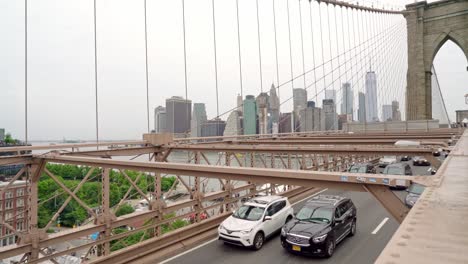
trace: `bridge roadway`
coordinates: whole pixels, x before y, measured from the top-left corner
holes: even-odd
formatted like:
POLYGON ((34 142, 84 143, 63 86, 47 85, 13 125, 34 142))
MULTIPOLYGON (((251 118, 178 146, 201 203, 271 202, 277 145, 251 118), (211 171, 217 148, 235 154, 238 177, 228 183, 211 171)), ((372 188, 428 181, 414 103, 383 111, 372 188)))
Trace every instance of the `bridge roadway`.
MULTIPOLYGON (((322 194, 329 194, 342 195, 351 198, 356 205, 358 214, 358 228, 355 236, 344 240, 337 247, 334 255, 330 259, 314 257, 313 258, 295 255, 288 252, 283 249, 280 244, 279 233, 267 241, 261 250, 257 251, 231 245, 224 244, 216 239, 192 251, 188 251, 164 263, 176 264, 206 263, 204 264, 215 263, 233 264, 242 263, 254 263, 258 264, 265 263, 309 263, 313 262, 320 263, 373 263, 377 258, 398 227, 398 224, 370 193, 358 192, 351 192, 335 190, 327 190, 322 194), (388 219, 376 234, 371 234, 387 217, 388 219)), ((294 205, 295 212, 299 211, 305 200, 294 205)), ((398 191, 398 196, 403 199, 406 191, 398 191)))
MULTIPOLYGON (((313 257, 313 258, 294 255, 285 251, 280 245, 279 234, 267 241, 261 250, 255 251, 231 245, 226 245, 215 239, 194 250, 187 251, 175 257, 167 259, 164 263, 175 264, 206 263, 204 264, 215 263, 233 264, 242 263, 254 263, 258 264, 265 263, 312 263, 344 263, 348 264, 353 263, 365 264, 374 262, 385 247, 399 226, 397 222, 379 203, 372 195, 366 192, 355 192, 335 190, 327 190, 322 194, 329 194, 342 195, 351 198, 357 207, 358 215, 358 227, 356 235, 341 242, 336 249, 335 254, 329 259, 313 257), (376 234, 372 234, 385 218, 389 218, 376 234)), ((429 175, 428 171, 429 166, 412 166, 412 162, 403 162, 411 165, 414 174, 419 175, 429 175)), ((293 206, 296 213, 301 208, 305 201, 301 201, 293 206)), ((403 200, 406 195, 406 191, 395 191, 398 197, 403 200)), ((377 173, 380 173, 384 169, 378 168, 377 173)))

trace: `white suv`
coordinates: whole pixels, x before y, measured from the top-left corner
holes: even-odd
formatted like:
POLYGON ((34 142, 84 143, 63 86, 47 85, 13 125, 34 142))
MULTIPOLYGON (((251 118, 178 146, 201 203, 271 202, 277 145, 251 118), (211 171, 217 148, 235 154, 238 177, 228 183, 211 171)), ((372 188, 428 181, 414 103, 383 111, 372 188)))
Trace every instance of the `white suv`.
POLYGON ((258 251, 263 245, 265 239, 281 229, 283 225, 293 218, 293 210, 287 198, 279 196, 265 196, 261 197, 256 197, 248 201, 239 208, 230 216, 222 222, 218 229, 219 239, 227 243, 248 247, 252 247, 258 251))

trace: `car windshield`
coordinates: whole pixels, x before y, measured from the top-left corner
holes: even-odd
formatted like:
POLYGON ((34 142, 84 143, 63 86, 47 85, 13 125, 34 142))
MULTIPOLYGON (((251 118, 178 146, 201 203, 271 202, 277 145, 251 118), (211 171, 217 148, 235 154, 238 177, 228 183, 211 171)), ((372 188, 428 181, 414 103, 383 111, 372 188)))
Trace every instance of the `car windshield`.
POLYGON ((252 221, 256 221, 260 219, 263 215, 265 209, 266 208, 249 205, 242 205, 238 210, 234 212, 233 217, 246 220, 252 221))
POLYGON ((365 173, 367 172, 366 167, 367 166, 361 165, 354 165, 350 168, 349 172, 356 173, 365 173))
POLYGON ((404 175, 404 172, 402 168, 398 167, 387 166, 384 171, 384 174, 397 175, 404 175))
POLYGON ((305 221, 321 223, 330 223, 333 215, 333 211, 332 208, 320 207, 315 207, 305 206, 307 207, 303 207, 297 214, 296 217, 298 220, 305 221))
POLYGON ((415 194, 419 194, 420 195, 424 191, 425 187, 421 185, 420 185, 415 184, 411 185, 408 191, 411 193, 415 194))

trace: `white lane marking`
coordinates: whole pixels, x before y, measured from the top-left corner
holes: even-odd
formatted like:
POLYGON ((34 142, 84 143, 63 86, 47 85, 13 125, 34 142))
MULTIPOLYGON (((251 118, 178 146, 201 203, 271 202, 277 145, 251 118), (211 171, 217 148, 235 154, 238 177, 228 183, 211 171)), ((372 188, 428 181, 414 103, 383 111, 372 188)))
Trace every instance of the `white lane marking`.
POLYGON ((373 235, 377 234, 377 233, 383 226, 388 220, 389 218, 387 217, 385 218, 384 218, 380 224, 374 229, 372 233, 373 235))
POLYGON ((200 245, 183 252, 177 255, 165 260, 159 263, 162 264, 163 264, 173 260, 181 256, 191 252, 200 248, 206 245, 218 240, 218 238, 215 238, 200 245))
MULTIPOLYGON (((160 263, 160 264, 164 264, 169 262, 179 257, 198 249, 207 245, 218 240, 218 238, 215 238, 211 240, 204 243, 200 245, 190 249, 172 257, 161 262, 160 263)), ((303 199, 292 204, 292 206, 297 204, 305 200, 310 199, 310 197, 313 197, 319 194, 328 190, 328 188, 326 188, 310 196, 303 199)))

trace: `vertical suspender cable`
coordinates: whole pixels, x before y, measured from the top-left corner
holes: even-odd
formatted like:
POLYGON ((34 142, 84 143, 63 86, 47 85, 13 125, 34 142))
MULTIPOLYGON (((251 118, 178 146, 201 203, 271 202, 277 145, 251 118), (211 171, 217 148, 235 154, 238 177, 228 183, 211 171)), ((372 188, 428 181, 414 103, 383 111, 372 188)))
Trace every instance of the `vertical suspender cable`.
MULTIPOLYGON (((183 39, 184 59, 184 80, 185 90, 186 110, 187 120, 190 120, 189 112, 188 107, 189 109, 188 100, 188 92, 187 71, 187 62, 186 41, 186 35, 185 14, 185 0, 182 0, 182 12, 183 32, 183 39)), ((172 104, 173 108, 173 118, 172 116, 173 126, 172 124, 173 131, 171 132, 175 133, 175 124, 174 107, 174 103, 172 104)), ((190 128, 190 123, 189 126, 190 128)))
POLYGON ((215 76, 216 98, 216 109, 217 113, 216 126, 217 129, 216 134, 218 137, 219 129, 219 119, 218 121, 219 115, 219 102, 218 83, 218 75, 217 56, 217 52, 216 33, 216 28, 215 11, 215 7, 214 0, 212 0, 212 13, 213 31, 214 51, 214 56, 215 76))
POLYGON ((257 28, 258 46, 259 62, 259 66, 260 84, 261 92, 263 92, 263 84, 262 69, 262 65, 261 46, 261 41, 260 32, 259 13, 258 0, 256 0, 256 6, 257 24, 257 28))
MULTIPOLYGON (((96 10, 97 12, 96 1, 98 0, 94 0, 94 59, 95 89, 95 111, 96 131, 96 143, 99 143, 99 127, 98 106, 98 74, 97 65, 98 61, 97 54, 97 17, 96 10)), ((97 146, 97 149, 99 149, 99 146, 97 146)))
MULTIPOLYGON (((336 9, 339 7, 335 6, 334 7, 334 11, 335 27, 335 31, 337 47, 337 58, 338 64, 339 84, 342 85, 341 75, 341 71, 340 54, 338 42, 338 24, 336 14, 336 9)), ((345 108, 345 114, 348 114, 347 110, 348 108, 348 101, 347 99, 349 90, 348 92, 346 89, 346 98, 345 98, 341 100, 345 100, 345 104, 344 102, 345 108)), ((352 111, 351 114, 352 116, 352 111)))
POLYGON ((275 45, 275 49, 276 67, 277 82, 276 86, 278 87, 277 91, 278 95, 278 97, 280 97, 279 80, 279 71, 278 56, 277 37, 276 19, 275 0, 272 0, 273 8, 273 23, 274 27, 275 45))
MULTIPOLYGON (((309 1, 309 14, 310 22, 311 34, 312 50, 313 64, 314 78, 315 96, 315 100, 317 100, 318 93, 317 90, 317 86, 316 67, 315 53, 314 38, 313 30, 312 11, 312 1, 309 1)), ((318 101, 317 104, 318 106, 318 101)))
MULTIPOLYGON (((320 2, 318 2, 319 15, 320 25, 320 33, 321 45, 322 63, 322 70, 323 76, 322 76, 324 84, 325 92, 325 97, 326 95, 326 90, 327 86, 326 84, 325 65, 324 53, 323 40, 323 34, 322 19, 320 2)), ((327 128, 324 129, 327 130, 327 128)), ((317 99, 318 101, 318 98, 317 99)))
POLYGON ((25 0, 24 6, 25 5, 24 21, 25 25, 24 24, 25 30, 25 41, 24 45, 25 53, 25 62, 24 67, 25 81, 25 143, 28 144, 28 44, 27 46, 28 40, 28 25, 27 21, 28 11, 28 5, 27 0, 25 0))
MULTIPOLYGON (((333 65, 332 46, 331 38, 330 23, 330 19, 329 8, 328 4, 326 5, 327 13, 328 28, 329 44, 330 59, 331 67, 331 72, 332 80, 331 84, 332 92, 334 89, 334 69, 333 65)), ((338 129, 336 119, 337 106, 336 103, 338 102, 334 102, 335 106, 335 112, 333 116, 334 123, 333 124, 333 129, 336 130, 338 129)), ((340 83, 339 86, 341 85, 340 83)), ((336 90, 335 93, 336 95, 336 90)))
POLYGON ((304 89, 306 89, 306 74, 305 67, 304 50, 304 44, 303 33, 302 16, 301 0, 298 0, 299 6, 299 14, 300 24, 301 40, 302 58, 303 73, 304 89))
MULTIPOLYGON (((292 94, 294 98, 294 83, 293 68, 292 51, 291 36, 290 19, 289 4, 289 0, 286 0, 287 6, 287 12, 288 28, 289 46, 290 66, 291 80, 291 84, 292 94)), ((291 115, 292 125, 292 131, 294 134, 295 130, 295 117, 294 112, 295 114, 294 104, 293 106, 293 110, 291 115)))
POLYGON ((147 34, 148 36, 147 25, 147 0, 144 0, 144 13, 145 33, 145 60, 146 88, 146 94, 147 114, 147 128, 148 134, 150 131, 150 119, 149 100, 149 82, 148 63, 148 41, 147 34))
POLYGON ((243 90, 242 69, 241 50, 241 43, 240 32, 239 13, 239 6, 238 1, 240 0, 236 0, 236 7, 237 23, 237 27, 238 45, 239 68, 240 84, 240 94, 243 101, 243 90))

